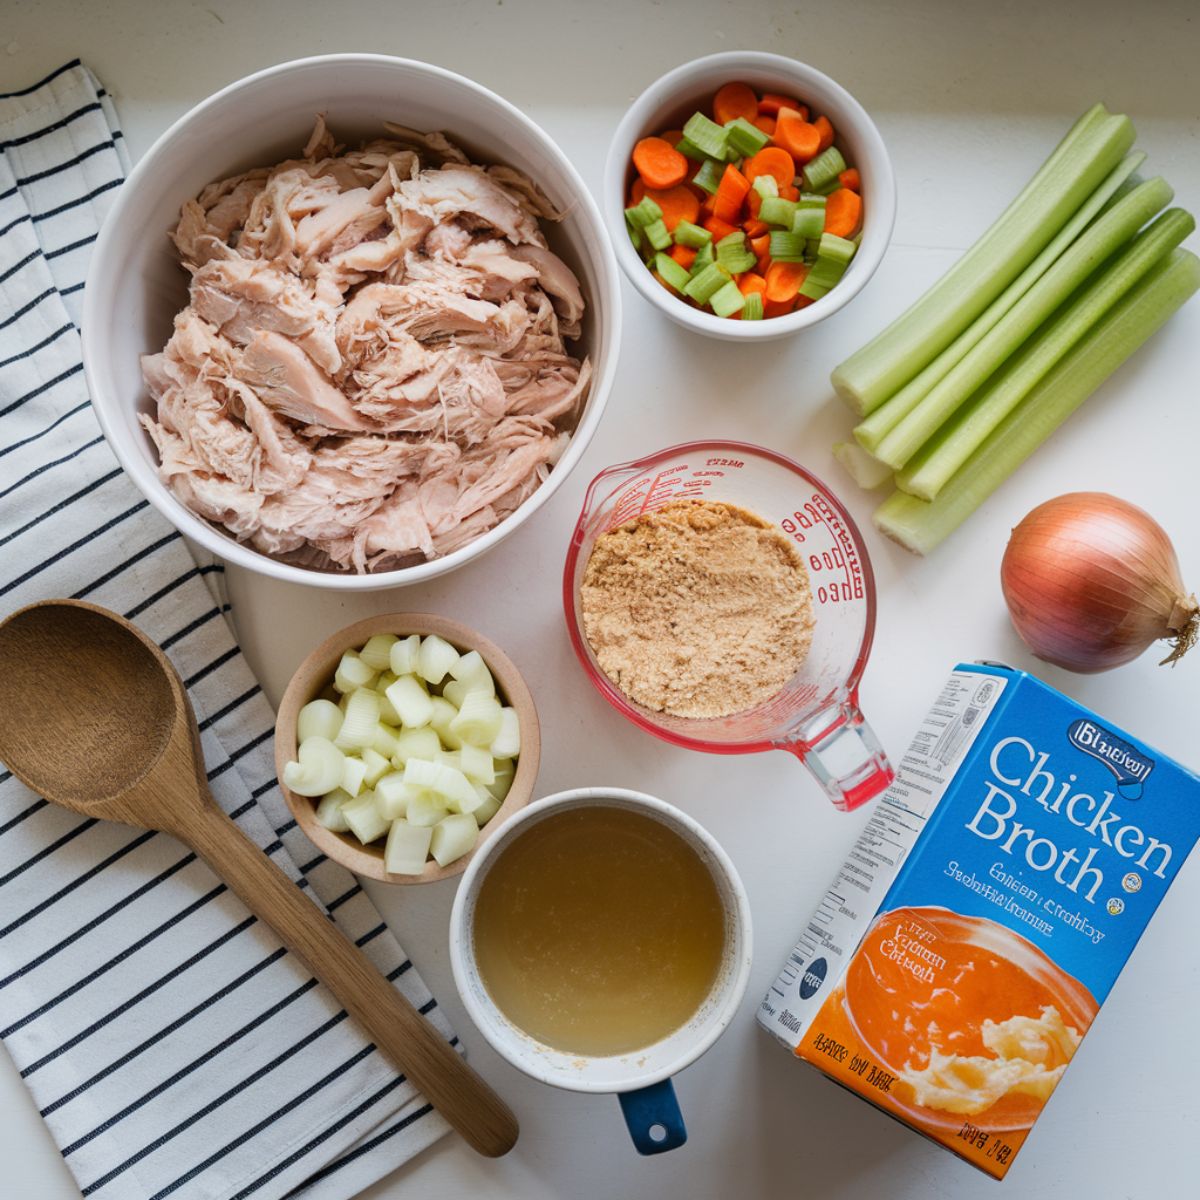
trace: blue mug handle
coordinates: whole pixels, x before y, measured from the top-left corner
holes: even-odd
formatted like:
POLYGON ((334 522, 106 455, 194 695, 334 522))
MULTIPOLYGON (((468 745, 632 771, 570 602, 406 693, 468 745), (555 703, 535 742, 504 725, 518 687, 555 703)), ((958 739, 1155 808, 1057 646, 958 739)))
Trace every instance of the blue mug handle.
POLYGON ((619 1094, 618 1098, 630 1134, 639 1155, 655 1155, 678 1148, 687 1141, 687 1132, 671 1080, 667 1079, 637 1090, 619 1094))

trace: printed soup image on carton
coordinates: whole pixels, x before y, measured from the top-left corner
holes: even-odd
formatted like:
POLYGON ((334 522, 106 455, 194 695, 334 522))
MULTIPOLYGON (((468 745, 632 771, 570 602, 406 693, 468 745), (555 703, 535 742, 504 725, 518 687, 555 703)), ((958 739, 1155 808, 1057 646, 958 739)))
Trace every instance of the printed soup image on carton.
POLYGON ((900 769, 760 1007, 759 1022, 797 1057, 998 1179, 1003 1177, 1068 1065, 1142 932, 1200 834, 1200 778, 1023 672, 992 665, 960 665, 952 672, 901 761, 900 769))

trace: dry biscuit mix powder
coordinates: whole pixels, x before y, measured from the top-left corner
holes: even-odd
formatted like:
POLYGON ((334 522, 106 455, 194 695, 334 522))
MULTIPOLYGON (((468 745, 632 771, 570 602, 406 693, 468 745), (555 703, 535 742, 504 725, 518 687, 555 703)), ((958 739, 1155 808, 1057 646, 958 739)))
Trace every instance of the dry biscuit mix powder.
POLYGON ((732 505, 705 501, 678 501, 615 528, 598 539, 587 564, 581 591, 584 632, 604 672, 629 698, 651 710, 689 718, 714 718, 746 711, 776 696, 803 662, 811 644, 813 625, 811 591, 803 559, 786 537, 755 514, 732 505))

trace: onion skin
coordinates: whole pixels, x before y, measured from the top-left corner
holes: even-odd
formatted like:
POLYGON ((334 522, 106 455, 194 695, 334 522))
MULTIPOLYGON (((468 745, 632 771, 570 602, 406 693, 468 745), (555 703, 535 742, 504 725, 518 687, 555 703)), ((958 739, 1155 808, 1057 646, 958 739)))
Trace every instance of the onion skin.
POLYGON ((1171 639, 1175 646, 1163 663, 1175 663, 1200 636, 1200 604, 1184 590, 1175 550, 1163 529, 1142 509, 1105 493, 1079 492, 1052 499, 1032 510, 1012 532, 1001 566, 1002 589, 1016 632, 1038 658, 1078 673, 1100 673, 1133 660, 1158 638, 1171 639))

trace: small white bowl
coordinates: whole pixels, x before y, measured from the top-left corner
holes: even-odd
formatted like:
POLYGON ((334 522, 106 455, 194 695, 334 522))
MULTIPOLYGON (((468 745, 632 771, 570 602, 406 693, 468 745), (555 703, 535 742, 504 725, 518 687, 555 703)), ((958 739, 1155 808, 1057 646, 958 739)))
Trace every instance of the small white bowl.
POLYGON ((85 370, 97 418, 121 464, 149 500, 177 529, 228 561, 277 579, 347 591, 367 591, 421 582, 457 568, 495 546, 544 505, 579 461, 599 422, 614 376, 620 336, 620 289, 613 253, 597 206, 572 164, 544 131, 514 106, 480 85, 440 67, 390 56, 357 53, 326 55, 280 64, 235 82, 193 108, 163 134, 133 169, 110 211, 94 249, 84 297, 82 343, 85 370), (385 119, 423 130, 444 130, 478 161, 507 163, 527 173, 567 215, 546 230, 555 249, 578 274, 588 306, 578 350, 591 356, 594 373, 589 396, 568 448, 543 485, 501 524, 451 554, 406 568, 365 575, 322 572, 280 562, 251 548, 191 512, 158 478, 156 451, 136 418, 153 407, 140 372, 139 355, 159 351, 171 333, 173 317, 187 301, 186 277, 166 233, 177 222, 181 205, 210 182, 240 171, 293 158, 310 134, 316 112, 325 111, 335 136, 348 142, 382 134, 385 119))
POLYGON ((895 178, 881 134, 861 104, 839 84, 809 65, 779 55, 748 51, 729 51, 702 58, 675 68, 648 87, 630 107, 614 134, 604 172, 602 210, 622 269, 641 295, 675 322, 695 332, 734 341, 764 341, 782 337, 815 324, 841 309, 863 288, 881 262, 893 230, 896 205, 895 178), (804 308, 781 317, 747 322, 725 319, 690 306, 672 296, 654 279, 630 241, 624 218, 625 199, 632 175, 631 154, 638 139, 681 125, 697 110, 704 110, 719 87, 731 81, 743 81, 759 90, 793 96, 830 120, 848 162, 859 169, 863 186, 864 215, 862 243, 843 278, 827 295, 804 308))

